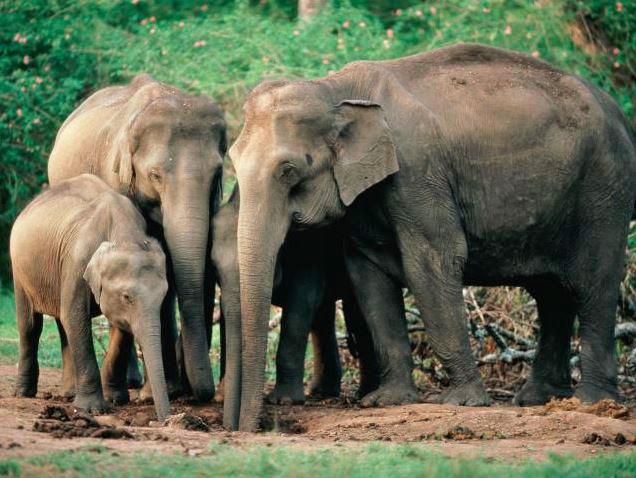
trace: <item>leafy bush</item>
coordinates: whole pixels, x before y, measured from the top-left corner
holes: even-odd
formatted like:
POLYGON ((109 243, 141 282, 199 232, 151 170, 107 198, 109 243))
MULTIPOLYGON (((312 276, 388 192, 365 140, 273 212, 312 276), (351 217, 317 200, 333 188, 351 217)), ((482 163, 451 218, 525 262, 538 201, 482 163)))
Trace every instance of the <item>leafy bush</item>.
POLYGON ((0 277, 8 275, 7 249, 10 226, 18 212, 46 181, 46 162, 58 127, 79 102, 96 89, 125 80, 142 71, 191 91, 207 93, 217 99, 225 110, 234 136, 241 124, 241 106, 247 90, 264 78, 324 76, 353 60, 393 58, 461 41, 479 42, 525 51, 590 79, 614 95, 629 116, 634 116, 634 56, 636 41, 634 30, 636 9, 631 2, 592 1, 458 0, 401 1, 334 0, 327 10, 308 25, 295 21, 295 0, 256 1, 136 0, 121 2, 75 2, 68 0, 0 0, 0 142, 3 146, 0 175, 0 277))

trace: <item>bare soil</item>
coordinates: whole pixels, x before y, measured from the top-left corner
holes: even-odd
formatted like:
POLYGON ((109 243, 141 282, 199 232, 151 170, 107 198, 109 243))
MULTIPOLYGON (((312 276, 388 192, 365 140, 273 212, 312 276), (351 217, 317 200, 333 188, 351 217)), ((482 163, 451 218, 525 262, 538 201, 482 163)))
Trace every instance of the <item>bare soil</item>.
POLYGON ((313 401, 301 406, 269 406, 268 410, 270 431, 254 434, 224 431, 222 427, 222 404, 194 405, 181 400, 173 404, 173 416, 165 427, 154 423, 153 405, 134 403, 116 408, 113 414, 94 417, 74 412, 72 405, 59 396, 60 371, 56 369, 41 369, 38 398, 13 398, 12 393, 16 370, 14 366, 0 366, 0 458, 35 455, 53 451, 85 449, 100 446, 121 454, 147 452, 196 456, 208 453, 210 443, 227 443, 237 447, 283 445, 310 451, 322 446, 357 446, 372 441, 425 444, 434 450, 450 456, 483 457, 514 461, 530 458, 542 460, 552 453, 589 457, 612 451, 636 451, 636 409, 609 401, 592 406, 583 405, 574 399, 551 403, 543 407, 520 408, 505 404, 484 408, 446 406, 430 403, 382 408, 364 409, 348 400, 313 401))

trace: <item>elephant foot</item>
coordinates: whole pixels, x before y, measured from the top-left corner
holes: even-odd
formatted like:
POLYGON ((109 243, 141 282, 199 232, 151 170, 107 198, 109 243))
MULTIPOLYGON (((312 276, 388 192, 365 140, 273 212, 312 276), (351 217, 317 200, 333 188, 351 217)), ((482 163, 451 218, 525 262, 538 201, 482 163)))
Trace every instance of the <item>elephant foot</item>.
POLYGON ((93 395, 77 395, 74 400, 73 403, 74 408, 90 413, 101 414, 110 412, 112 409, 100 394, 93 395))
POLYGON ((216 392, 214 398, 215 401, 219 403, 223 403, 224 401, 224 390, 225 378, 223 378, 219 383, 216 388, 216 392))
POLYGON ((574 396, 585 403, 594 403, 604 399, 610 399, 618 402, 623 401, 616 386, 612 385, 604 387, 589 383, 581 383, 576 389, 574 396))
MULTIPOLYGON (((167 384, 168 395, 170 400, 173 400, 180 397, 184 395, 182 386, 181 386, 180 382, 172 382, 168 381, 167 384)), ((153 403, 153 396, 151 386, 149 381, 146 381, 139 391, 138 398, 139 401, 153 403)))
POLYGON ((37 384, 30 384, 18 383, 15 388, 14 393, 15 397, 35 397, 37 393, 37 384))
POLYGON ((75 394, 75 387, 74 383, 66 384, 68 383, 63 383, 61 386, 60 391, 60 395, 64 398, 74 398, 75 394))
POLYGON ((377 407, 417 403, 421 401, 420 395, 416 388, 412 385, 396 384, 388 383, 381 386, 374 391, 364 396, 361 401, 361 407, 377 407))
POLYGON ((130 373, 127 378, 127 388, 130 389, 141 389, 143 385, 143 381, 140 375, 134 376, 135 375, 131 376, 130 373))
POLYGON ((519 406, 529 406, 542 405, 554 398, 568 398, 572 396, 574 392, 571 386, 555 385, 545 382, 537 382, 529 380, 515 396, 513 400, 513 404, 519 406))
POLYGON ((147 380, 139 391, 138 397, 139 401, 144 402, 152 402, 153 400, 152 391, 149 380, 148 382, 147 380))
POLYGON ((441 403, 453 405, 474 406, 490 406, 491 400, 481 380, 467 383, 453 387, 444 393, 441 399, 441 403))
MULTIPOLYGON (((201 387, 194 387, 190 383, 190 388, 193 400, 199 403, 206 403, 210 402, 214 399, 215 393, 215 388, 213 383, 211 383, 211 386, 201 387)), ((179 390, 183 390, 180 386, 179 390)), ((181 391, 180 394, 184 394, 181 391)))
POLYGON ((274 390, 266 397, 267 402, 273 404, 282 405, 303 404, 305 401, 304 391, 302 386, 284 385, 276 383, 274 390))
POLYGON ((330 381, 319 381, 311 383, 310 388, 309 397, 315 399, 336 398, 340 396, 341 388, 340 383, 340 379, 336 382, 330 381))
POLYGON ((359 387, 355 395, 357 400, 361 400, 365 396, 378 389, 380 385, 378 380, 370 380, 361 378, 359 387))
POLYGON ((120 389, 108 387, 104 387, 104 397, 106 401, 115 405, 124 405, 130 402, 130 397, 128 389, 120 389))

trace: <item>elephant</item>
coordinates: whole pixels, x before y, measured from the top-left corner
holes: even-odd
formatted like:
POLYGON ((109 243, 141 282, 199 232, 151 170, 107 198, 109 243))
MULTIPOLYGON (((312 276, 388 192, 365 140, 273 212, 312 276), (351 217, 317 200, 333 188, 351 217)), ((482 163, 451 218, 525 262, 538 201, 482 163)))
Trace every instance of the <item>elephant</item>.
POLYGON ((472 356, 463 309, 462 286, 525 286, 538 302, 540 329, 539 345, 531 376, 516 398, 519 404, 543 403, 550 397, 572 395, 569 365, 569 346, 575 315, 579 319, 582 376, 575 393, 584 402, 618 397, 613 335, 618 288, 624 266, 626 235, 636 196, 636 154, 633 133, 617 104, 596 86, 525 54, 477 44, 461 44, 394 60, 354 62, 330 76, 313 80, 264 82, 251 91, 245 103, 244 127, 228 153, 235 167, 241 198, 237 233, 243 340, 239 386, 225 395, 230 404, 223 423, 230 429, 257 430, 262 404, 268 314, 276 256, 289 230, 324 226, 341 219, 345 224, 345 261, 360 308, 369 327, 381 372, 381 386, 364 399, 367 403, 398 404, 417 400, 411 376, 412 365, 404 316, 401 286, 408 286, 421 310, 429 341, 450 377, 442 403, 481 406, 491 403, 472 356))
POLYGON ((146 222, 131 200, 118 193, 95 175, 85 174, 60 182, 35 198, 18 216, 11 232, 10 246, 20 347, 16 396, 33 397, 36 393, 39 372, 37 354, 44 314, 55 316, 62 342, 64 394, 75 395, 73 406, 90 412, 101 413, 110 409, 104 397, 115 401, 128 393, 125 383, 112 383, 107 380, 109 370, 116 375, 125 377, 127 353, 120 353, 124 345, 133 343, 133 334, 143 350, 157 415, 161 421, 169 415, 170 407, 162 357, 160 309, 168 289, 166 274, 166 257, 158 241, 146 234, 146 222), (91 318, 104 313, 111 327, 109 348, 102 369, 104 381, 102 387, 92 339, 91 318))
POLYGON ((209 226, 212 214, 217 210, 222 192, 222 164, 226 148, 226 125, 222 111, 207 97, 189 95, 175 88, 156 81, 146 75, 139 75, 129 85, 109 87, 99 90, 82 103, 65 121, 58 132, 48 165, 49 181, 54 185, 61 181, 83 173, 91 173, 100 177, 116 190, 130 197, 147 220, 151 235, 160 241, 168 258, 168 292, 162 308, 162 333, 164 361, 170 391, 176 394, 181 387, 175 349, 174 299, 176 294, 180 311, 184 382, 189 385, 196 400, 206 401, 214 397, 214 385, 208 352, 210 340, 206 330, 206 322, 212 318, 214 279, 211 275, 209 260, 210 239, 209 226))
MULTIPOLYGON (((342 235, 337 227, 323 229, 291 232, 285 241, 278 255, 271 303, 283 308, 280 338, 276 359, 276 385, 267 398, 270 403, 284 404, 291 403, 298 404, 306 401, 303 386, 305 353, 310 330, 314 349, 314 370, 310 391, 311 397, 336 397, 340 395, 340 385, 342 373, 335 332, 335 301, 342 298, 350 340, 354 341, 360 364, 360 387, 357 393, 361 396, 377 388, 379 383, 378 370, 368 330, 362 318, 348 280, 342 253, 342 235)), ((225 357, 226 377, 223 388, 236 386, 236 365, 241 361, 239 270, 237 260, 237 229, 240 199, 238 188, 235 187, 228 201, 222 205, 212 221, 213 243, 211 258, 221 291, 221 307, 226 351, 225 357)))

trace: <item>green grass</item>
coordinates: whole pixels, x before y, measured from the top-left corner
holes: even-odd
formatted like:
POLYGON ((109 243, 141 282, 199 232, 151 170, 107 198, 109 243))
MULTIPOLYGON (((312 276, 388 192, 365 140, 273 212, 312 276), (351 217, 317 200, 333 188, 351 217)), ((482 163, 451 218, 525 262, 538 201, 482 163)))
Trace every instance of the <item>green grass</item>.
POLYGON ((88 451, 54 453, 28 459, 0 461, 0 476, 50 476, 108 478, 123 476, 145 477, 220 476, 309 477, 314 478, 340 476, 355 478, 418 476, 450 478, 457 477, 483 478, 536 477, 633 477, 636 473, 636 453, 610 454, 590 460, 554 456, 544 463, 529 462, 515 465, 482 459, 447 458, 420 445, 394 445, 377 443, 358 448, 319 448, 313 451, 302 451, 288 447, 250 447, 243 449, 217 444, 212 445, 206 455, 194 458, 177 455, 171 456, 154 454, 122 455, 111 453, 105 448, 94 448, 88 451))
MULTIPOLYGON (((0 289, 0 363, 5 364, 16 364, 18 357, 18 332, 16 324, 15 311, 15 306, 12 293, 8 291, 0 289)), ((47 367, 61 367, 61 361, 60 342, 57 328, 54 321, 50 318, 45 318, 44 323, 43 330, 39 344, 38 358, 40 366, 47 367)))

